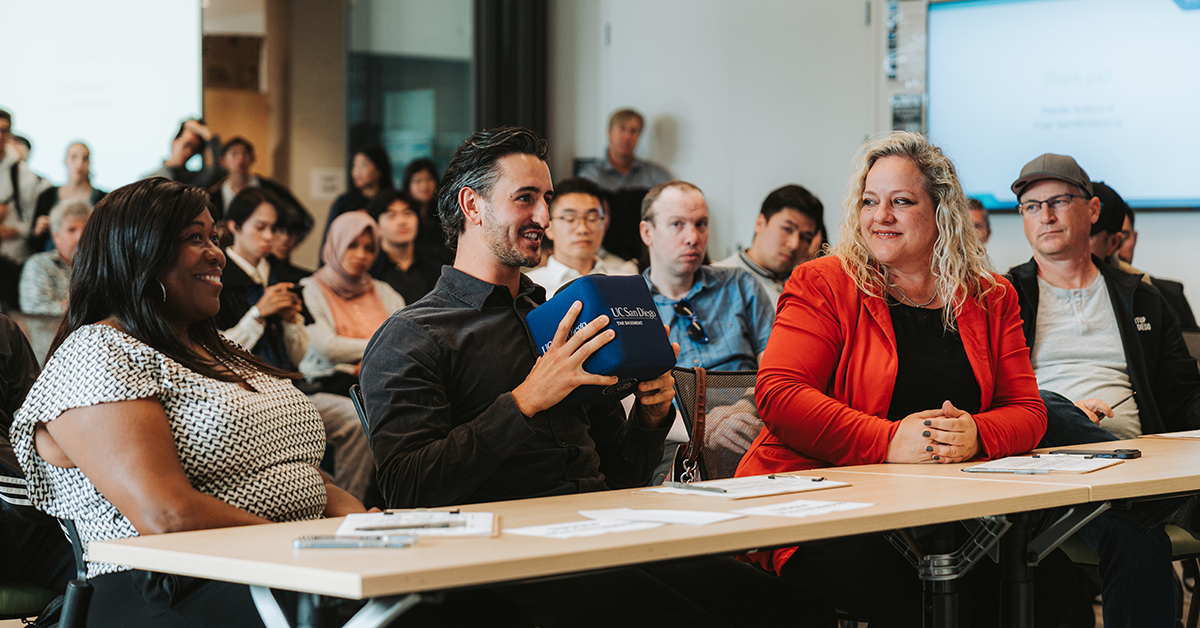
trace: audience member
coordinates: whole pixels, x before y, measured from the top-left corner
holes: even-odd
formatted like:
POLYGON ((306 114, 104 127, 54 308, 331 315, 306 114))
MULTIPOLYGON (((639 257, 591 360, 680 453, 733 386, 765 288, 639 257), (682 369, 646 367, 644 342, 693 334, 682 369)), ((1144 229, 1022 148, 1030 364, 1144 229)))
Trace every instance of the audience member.
POLYGON ((308 327, 309 348, 299 368, 309 381, 320 385, 323 391, 348 396, 350 386, 358 382, 361 360, 369 339, 391 314, 405 306, 405 300, 387 283, 373 279, 369 273, 379 249, 378 226, 365 211, 353 211, 338 217, 332 223, 322 254, 325 264, 317 272, 301 281, 304 300, 314 320, 308 327))
MULTIPOLYGON (((673 415, 671 374, 637 385, 635 408, 627 419, 619 403, 569 407, 558 403, 579 384, 615 384, 616 378, 585 373, 581 364, 615 332, 598 333, 609 321, 604 315, 586 324, 569 339, 567 331, 577 322, 578 306, 569 311, 547 353, 539 359, 524 318, 546 295, 519 270, 536 263, 553 193, 544 140, 524 129, 509 127, 476 132, 456 152, 439 193, 439 210, 455 259, 430 295, 388 319, 368 347, 361 374, 381 488, 390 507, 438 506, 644 486, 661 454, 662 442, 673 415)), ((781 589, 766 575, 729 558, 692 560, 546 582, 497 586, 499 592, 528 615, 526 623, 551 628, 562 626, 602 626, 761 625, 834 624, 831 614, 818 615, 799 588, 781 589), (720 582, 722 596, 704 593, 720 582)), ((473 610, 496 622, 493 611, 458 607, 463 612, 473 610)), ((464 625, 482 619, 462 618, 464 625)))
MULTIPOLYGON (((16 416, 11 432, 14 450, 26 476, 30 500, 45 513, 74 520, 85 543, 150 534, 309 519, 363 511, 362 504, 323 477, 317 466, 325 447, 318 413, 290 381, 291 373, 273 367, 222 339, 213 320, 220 308, 221 274, 226 259, 218 247, 210 200, 205 192, 156 177, 116 189, 98 204, 79 245, 68 313, 47 365, 16 416)), ((133 570, 125 566, 89 561, 88 574, 93 590, 86 623, 90 627, 179 626, 261 626, 248 586, 133 570)))
MULTIPOLYGON (((305 356, 309 344, 304 307, 295 284, 281 278, 283 263, 270 256, 274 239, 282 236, 278 226, 278 216, 288 210, 287 205, 265 189, 245 188, 235 196, 225 215, 228 230, 233 236, 233 243, 226 251, 227 264, 222 274, 221 307, 214 322, 226 337, 246 348, 269 365, 288 371, 295 371, 305 356)), ((366 496, 374 468, 368 443, 352 403, 346 396, 305 390, 308 386, 301 386, 320 414, 328 443, 333 445, 333 483, 361 500, 366 496)))
MULTIPOLYGON (((354 153, 352 160, 351 177, 352 189, 339 196, 332 205, 327 219, 325 233, 322 242, 323 247, 328 237, 329 229, 335 219, 348 212, 366 209, 368 203, 379 191, 393 188, 393 173, 391 163, 387 153, 382 147, 376 145, 360 149, 354 153)), ((321 259, 322 263, 328 263, 329 260, 321 259)))
POLYGON ((86 200, 78 197, 61 202, 50 211, 49 217, 51 237, 55 245, 54 250, 34 254, 26 262, 21 273, 20 286, 20 308, 25 314, 60 316, 66 313, 73 260, 81 235, 91 213, 91 204, 86 200))
POLYGON ((610 116, 608 128, 608 145, 605 157, 585 165, 577 175, 591 180, 607 191, 617 191, 627 189, 649 189, 671 180, 671 174, 667 169, 657 164, 637 158, 635 153, 644 125, 644 117, 634 109, 620 109, 610 116))
POLYGON ((795 267, 818 256, 824 241, 823 205, 811 192, 799 185, 786 185, 771 192, 764 201, 755 225, 755 234, 750 247, 714 264, 718 267, 741 268, 753 274, 769 296, 772 303, 777 302, 786 281, 795 267))
POLYGON ((417 211, 418 203, 403 191, 383 190, 369 202, 366 212, 378 223, 381 250, 370 270, 371 276, 388 284, 403 297, 405 303, 414 303, 432 290, 440 276, 443 260, 431 253, 428 248, 420 245, 420 234, 425 228, 417 211))
POLYGON ((0 313, 0 481, 4 494, 0 500, 0 571, 7 580, 23 580, 62 594, 75 573, 72 550, 55 519, 29 505, 25 479, 8 438, 14 415, 37 378, 39 369, 30 345, 16 323, 0 313))
POLYGON ((271 253, 280 200, 264 190, 247 188, 237 194, 225 213, 226 227, 233 237, 233 244, 224 250, 227 262, 222 274, 221 309, 213 320, 225 337, 247 349, 265 362, 282 370, 295 370, 305 355, 308 344, 302 301, 294 284, 279 279, 271 253))
POLYGON ((1182 329, 1187 330, 1199 329, 1192 309, 1184 293, 1184 285, 1180 282, 1152 276, 1134 267, 1119 255, 1127 233, 1132 231, 1130 220, 1132 210, 1116 191, 1104 183, 1092 181, 1094 192, 1101 203, 1100 217, 1092 227, 1091 252, 1114 268, 1140 276, 1142 281, 1157 287, 1182 329))
MULTIPOLYGON (((1158 290, 1134 275, 1110 267, 1093 254, 1090 235, 1101 214, 1101 201, 1085 171, 1069 155, 1043 154, 1026 164, 1011 188, 1018 197, 1026 236, 1033 250, 1033 260, 1009 270, 1020 301, 1025 340, 1031 351, 1032 366, 1049 416, 1043 446, 1056 446, 1131 438, 1144 434, 1200 428, 1200 373, 1183 340, 1179 327, 1158 290)), ((1160 524, 1180 505, 1177 499, 1138 503, 1126 510, 1110 510, 1083 527, 1078 534, 1100 554, 1105 626, 1173 627, 1175 620, 1171 544, 1160 524)), ((1124 222, 1113 215, 1106 230, 1124 222)))
POLYGON ((635 152, 644 124, 644 116, 632 109, 620 109, 610 116, 608 128, 608 146, 604 157, 586 164, 579 169, 578 176, 594 181, 608 194, 607 220, 608 226, 603 244, 607 250, 625 259, 638 259, 642 252, 638 223, 640 203, 647 190, 672 179, 671 174, 662 166, 636 158, 635 152))
POLYGON ((312 271, 292 264, 290 257, 296 246, 309 236, 314 225, 312 216, 286 205, 281 205, 278 209, 275 236, 272 241, 272 250, 271 255, 277 263, 277 271, 281 281, 296 283, 302 278, 310 275, 312 271))
POLYGON ((208 188, 209 193, 222 216, 228 211, 234 197, 245 188, 260 188, 271 192, 278 200, 308 217, 311 225, 312 217, 287 186, 266 177, 252 173, 251 169, 256 161, 254 146, 245 138, 239 136, 231 139, 224 146, 219 162, 227 174, 208 188))
POLYGON ((447 247, 436 206, 436 193, 440 183, 438 170, 435 163, 427 158, 420 158, 409 163, 405 168, 402 179, 402 188, 414 202, 414 210, 419 214, 420 226, 417 237, 417 243, 425 248, 443 262, 448 264, 453 262, 453 255, 447 247))
MULTIPOLYGON (((704 265, 708 238, 709 214, 704 194, 692 183, 672 181, 656 186, 645 195, 642 207, 641 238, 648 248, 651 264, 643 273, 663 322, 668 327, 670 338, 682 347, 676 361, 679 366, 712 370, 756 370, 774 321, 774 302, 753 275, 739 268, 726 268, 704 265)), ((665 456, 653 479, 655 484, 664 480, 677 447, 687 441, 687 430, 679 419, 668 436, 665 456)), ((757 434, 758 425, 743 424, 741 434, 728 434, 726 440, 746 448, 757 434)))
POLYGON ((1131 208, 1127 207, 1127 212, 1126 219, 1122 227, 1122 233, 1123 237, 1121 246, 1117 252, 1118 257, 1128 264, 1132 264, 1133 256, 1136 246, 1138 238, 1138 232, 1135 228, 1135 211, 1131 208))
MULTIPOLYGON (((32 254, 27 238, 30 234, 38 197, 51 183, 32 172, 18 150, 14 146, 12 131, 12 115, 8 112, 0 109, 0 254, 19 265, 32 254)), ((15 289, 17 274, 10 276, 15 289)))
POLYGON ((988 211, 979 199, 968 198, 968 206, 972 224, 982 243, 986 245, 990 239, 992 232, 988 211))
POLYGON ((92 186, 90 179, 90 150, 87 145, 81 142, 75 142, 68 147, 65 162, 69 181, 63 186, 51 187, 42 192, 37 199, 33 225, 29 237, 29 247, 32 252, 48 250, 55 245, 49 238, 50 226, 49 214, 51 210, 62 201, 79 198, 84 199, 92 206, 107 193, 92 186))
POLYGON ((162 177, 196 187, 206 188, 223 175, 223 171, 217 162, 222 152, 219 137, 210 130, 202 120, 188 119, 182 123, 172 143, 170 156, 157 171, 147 174, 144 178, 162 177), (198 154, 202 155, 207 148, 210 152, 209 164, 198 171, 187 170, 186 163, 198 154))
MULTIPOLYGON (((859 463, 957 463, 979 457, 998 458, 1031 450, 1042 436, 1046 419, 1021 334, 1018 301, 1008 282, 991 271, 982 243, 973 235, 966 201, 949 158, 918 134, 898 132, 866 144, 860 151, 847 200, 842 235, 831 256, 800 266, 788 282, 778 307, 778 319, 759 371, 756 393, 764 428, 738 467, 739 477, 859 463)), ((873 627, 921 625, 921 583, 911 565, 880 534, 823 541, 756 553, 751 557, 783 577, 826 595, 838 607, 873 627)), ((999 614, 998 567, 982 560, 960 581, 968 625, 993 625, 999 614)), ((1038 565, 1037 625, 1057 626, 1064 603, 1060 590, 1073 584, 1070 561, 1058 550, 1038 565)))
POLYGON ((594 274, 607 275, 632 275, 638 272, 636 264, 613 255, 603 258, 598 255, 607 225, 602 197, 604 192, 594 182, 581 178, 568 178, 555 186, 555 195, 549 205, 550 221, 544 235, 546 241, 553 243, 553 251, 546 264, 526 273, 531 280, 545 288, 547 297, 553 296, 561 286, 581 276, 594 274))

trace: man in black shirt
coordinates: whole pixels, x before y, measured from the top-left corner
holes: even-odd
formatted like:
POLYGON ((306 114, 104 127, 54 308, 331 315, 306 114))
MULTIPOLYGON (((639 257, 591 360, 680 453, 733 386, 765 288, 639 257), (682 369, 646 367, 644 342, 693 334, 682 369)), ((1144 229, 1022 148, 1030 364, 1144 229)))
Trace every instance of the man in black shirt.
POLYGON ((439 259, 418 242, 418 233, 421 228, 418 204, 403 190, 382 189, 367 204, 366 212, 379 224, 380 245, 376 260, 368 272, 372 277, 388 284, 404 298, 405 303, 411 305, 432 290, 440 276, 443 263, 453 263, 452 259, 439 259))
MULTIPOLYGON (((577 304, 564 319, 549 350, 540 358, 524 317, 545 299, 545 291, 522 275, 520 267, 537 265, 541 240, 549 221, 548 204, 553 194, 544 141, 527 130, 511 127, 477 132, 459 147, 439 190, 438 211, 455 259, 428 296, 391 316, 371 340, 365 352, 360 375, 380 485, 388 507, 426 507, 644 486, 661 456, 665 436, 674 417, 670 373, 637 387, 635 408, 627 420, 619 404, 569 406, 558 403, 578 385, 612 385, 617 379, 586 373, 581 366, 590 354, 614 337, 612 330, 597 334, 609 321, 603 315, 568 337, 580 309, 577 304)), ((682 625, 794 625, 812 620, 810 608, 796 613, 801 589, 728 558, 698 560, 533 584, 505 585, 498 590, 539 626, 682 625)), ((831 614, 819 624, 833 625, 831 614)))

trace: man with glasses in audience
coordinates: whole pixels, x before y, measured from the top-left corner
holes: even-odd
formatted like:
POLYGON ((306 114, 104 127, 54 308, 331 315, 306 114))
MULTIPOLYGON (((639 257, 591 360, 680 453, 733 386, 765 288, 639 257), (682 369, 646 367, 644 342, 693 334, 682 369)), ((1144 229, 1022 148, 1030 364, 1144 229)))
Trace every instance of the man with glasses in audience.
POLYGON ((554 197, 550 203, 550 222, 544 237, 553 243, 554 249, 546 265, 527 272, 529 278, 546 289, 547 298, 553 296, 561 286, 583 275, 637 275, 637 265, 611 254, 603 258, 598 256, 607 226, 602 190, 595 182, 581 178, 570 178, 556 184, 554 197))
MULTIPOLYGON (((648 248, 651 265, 643 273, 663 321, 668 327, 671 341, 680 344, 677 366, 721 371, 756 370, 774 322, 774 302, 752 274, 739 268, 722 268, 703 264, 708 242, 709 214, 704 194, 695 185, 682 181, 671 181, 656 186, 646 194, 642 206, 641 238, 648 248)), ((655 484, 663 481, 677 446, 687 441, 687 430, 678 419, 666 441, 666 456, 654 476, 655 484)), ((743 430, 729 436, 728 447, 748 446, 758 434, 759 424, 746 423, 743 430)))
MULTIPOLYGON (((1032 260, 1009 271, 1019 298, 1026 340, 1031 350, 1031 360, 1048 413, 1047 430, 1042 446, 1057 446, 1132 438, 1145 434, 1200 428, 1200 373, 1183 340, 1178 324, 1159 291, 1136 275, 1113 268, 1092 253, 1091 229, 1100 217, 1102 205, 1086 172, 1069 155, 1043 154, 1027 164, 1011 188, 1017 194, 1025 231, 1034 253, 1032 260)), ((1170 542, 1161 525, 1180 506, 1179 499, 1135 503, 1130 509, 1108 511, 1079 530, 1081 537, 1099 553, 1105 626, 1173 627, 1175 612, 1170 542)))
POLYGON ((823 205, 814 195, 802 186, 792 184, 781 187, 771 192, 763 202, 760 213, 756 220, 754 238, 750 247, 714 264, 718 267, 742 268, 755 275, 773 303, 777 303, 786 281, 795 267, 818 256, 824 241, 823 205))

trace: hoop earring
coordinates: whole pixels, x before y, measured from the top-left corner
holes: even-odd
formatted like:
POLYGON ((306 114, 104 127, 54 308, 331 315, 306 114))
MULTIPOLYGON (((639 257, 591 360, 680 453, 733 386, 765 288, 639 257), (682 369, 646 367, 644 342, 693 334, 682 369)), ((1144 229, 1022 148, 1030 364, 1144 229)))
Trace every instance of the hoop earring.
POLYGON ((158 282, 162 291, 163 297, 162 299, 164 303, 167 301, 167 295, 165 287, 160 280, 158 282))

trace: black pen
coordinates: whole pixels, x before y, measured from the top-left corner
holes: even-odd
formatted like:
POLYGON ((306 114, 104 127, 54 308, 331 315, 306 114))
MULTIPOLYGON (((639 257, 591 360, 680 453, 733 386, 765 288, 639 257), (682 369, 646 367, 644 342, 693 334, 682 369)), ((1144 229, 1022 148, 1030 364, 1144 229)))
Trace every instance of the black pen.
MULTIPOLYGON (((1110 406, 1110 409, 1114 409, 1129 400, 1135 395, 1136 395, 1136 391, 1132 391, 1131 394, 1114 404, 1110 406)), ((1106 418, 1103 413, 1093 410, 1096 415, 1098 419, 1106 418)))

